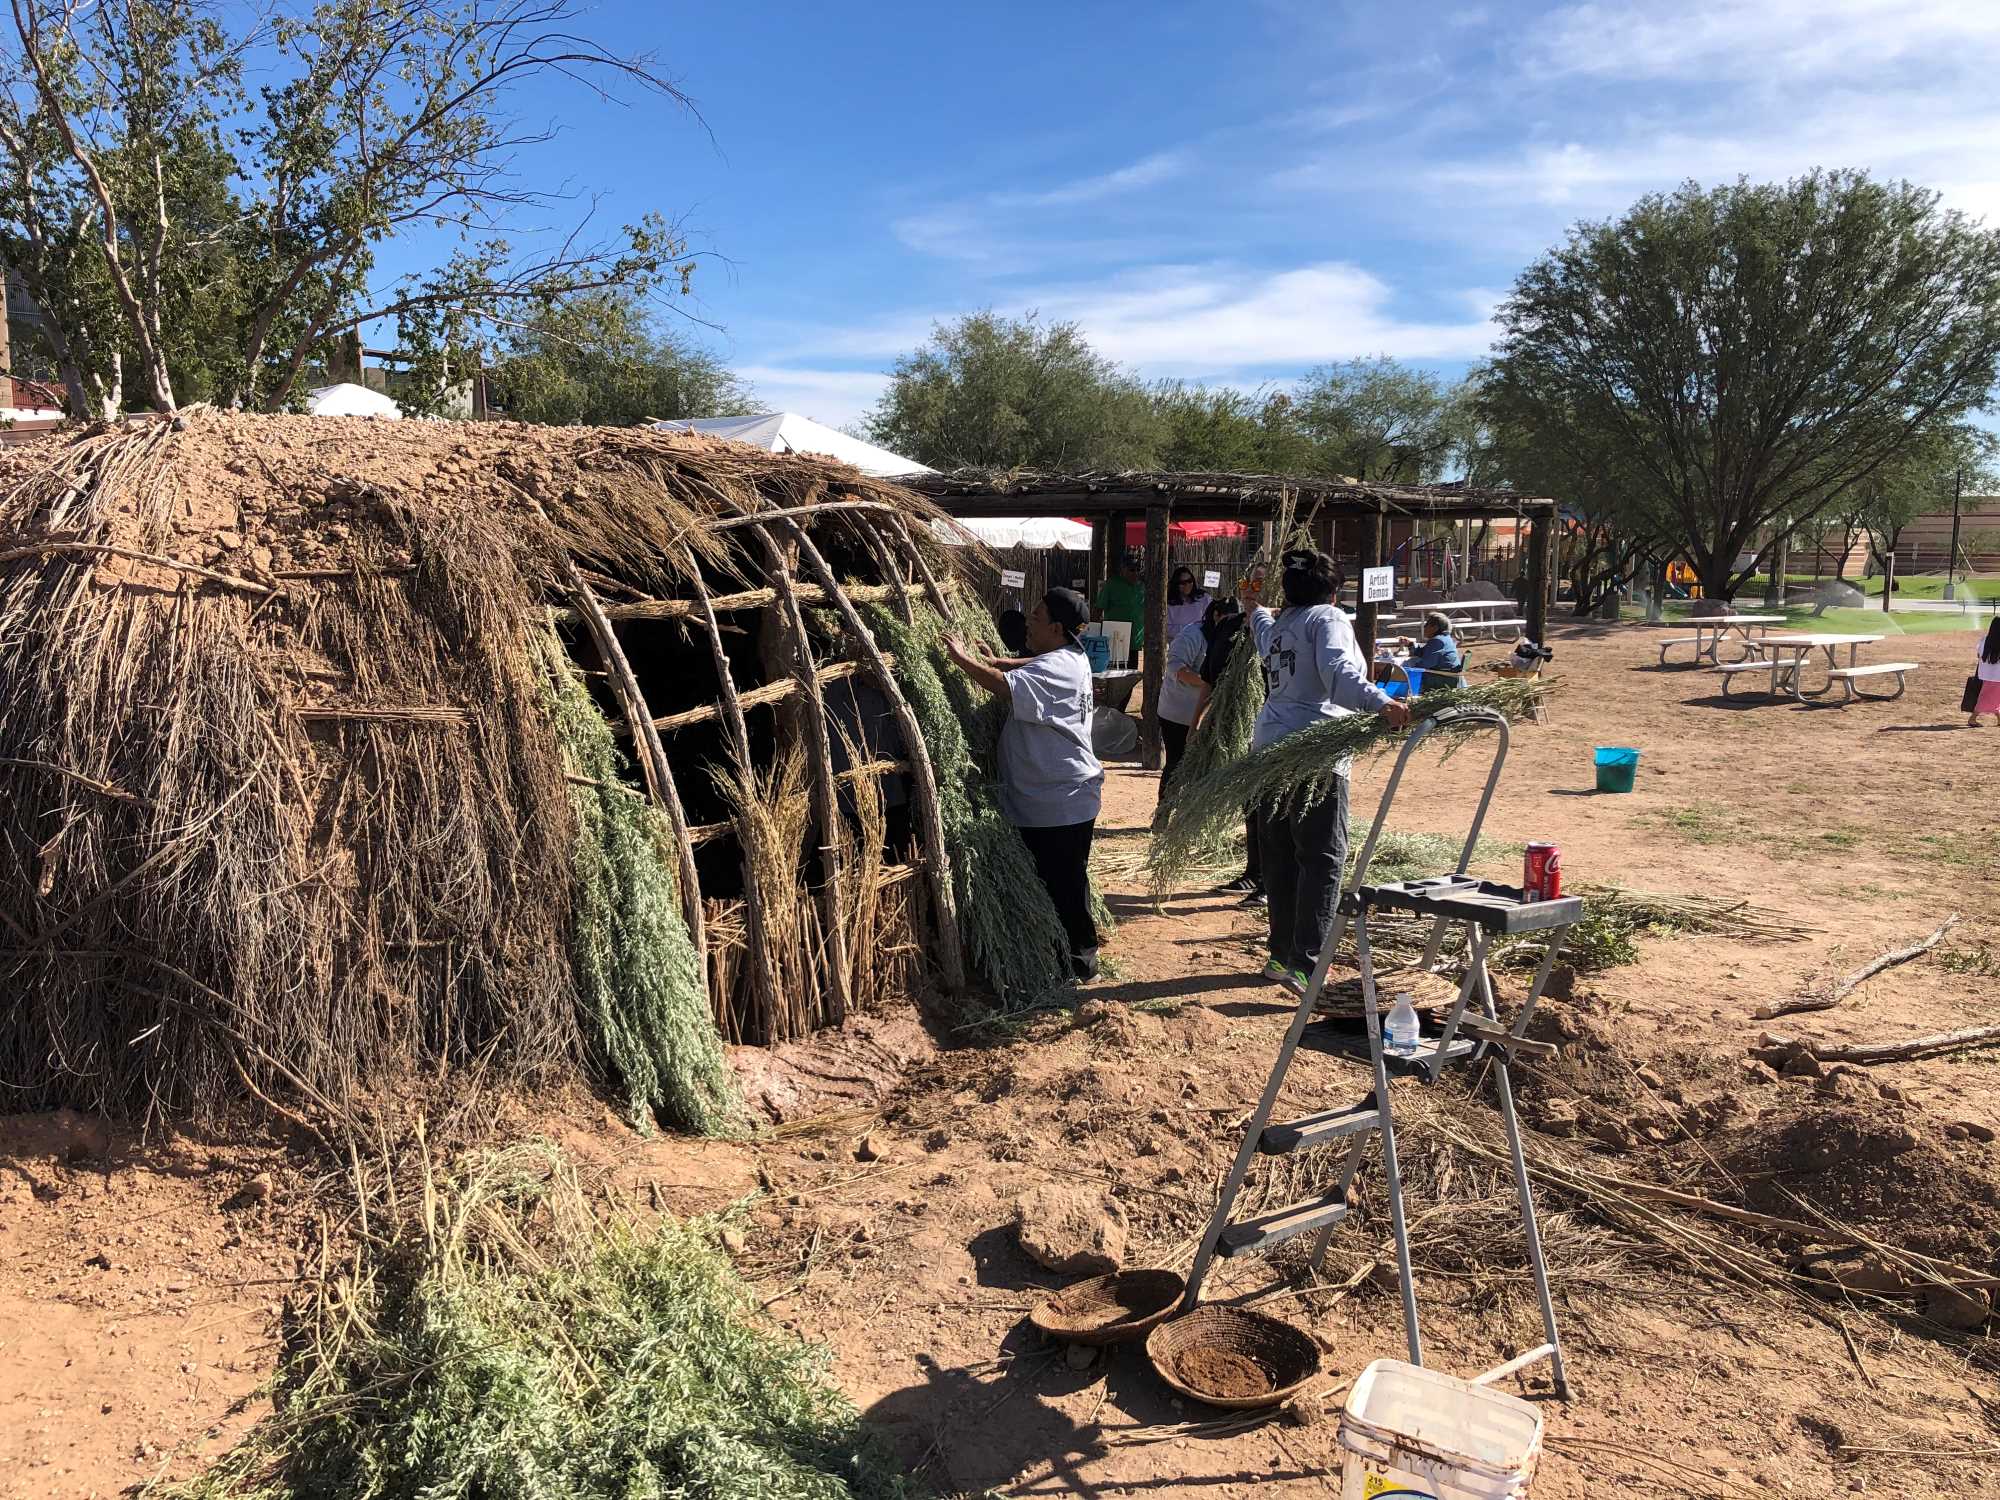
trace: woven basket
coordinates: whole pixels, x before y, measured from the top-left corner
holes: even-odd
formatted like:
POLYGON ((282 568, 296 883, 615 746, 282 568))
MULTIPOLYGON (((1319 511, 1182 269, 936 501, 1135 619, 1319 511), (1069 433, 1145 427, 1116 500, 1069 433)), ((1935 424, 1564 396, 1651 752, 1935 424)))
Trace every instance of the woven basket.
POLYGON ((1159 1325, 1148 1337, 1145 1350, 1156 1372, 1167 1385, 1185 1396, 1222 1409, 1251 1409, 1274 1406, 1288 1399, 1319 1373, 1321 1361, 1318 1345, 1302 1331, 1269 1315, 1238 1308, 1211 1305, 1159 1325), (1194 1381, 1217 1376, 1233 1380, 1234 1390, 1205 1389, 1194 1381))
MULTIPOLYGON (((1449 1010, 1456 1001, 1459 993, 1459 981, 1446 976, 1415 968, 1378 970, 1376 977, 1378 1014, 1387 1014, 1393 1007, 1398 993, 1407 992, 1411 995, 1413 1008, 1422 1013, 1441 1013, 1449 1010)), ((1356 973, 1336 979, 1330 973, 1316 1005, 1316 1013, 1325 1016, 1361 1018, 1364 1012, 1364 1001, 1360 977, 1356 973)))
POLYGON ((1071 1343, 1101 1346, 1138 1339, 1170 1316, 1184 1291, 1186 1282, 1179 1273, 1164 1269, 1134 1269, 1088 1279, 1068 1287, 1041 1301, 1030 1313, 1030 1322, 1045 1335, 1071 1343))

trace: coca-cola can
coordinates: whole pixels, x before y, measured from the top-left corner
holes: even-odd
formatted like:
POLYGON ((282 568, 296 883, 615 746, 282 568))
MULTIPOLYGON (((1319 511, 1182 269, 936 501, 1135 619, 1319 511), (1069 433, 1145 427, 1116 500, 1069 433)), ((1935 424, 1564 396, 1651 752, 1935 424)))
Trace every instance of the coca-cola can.
POLYGON ((1561 871, 1559 846, 1551 842, 1533 842, 1526 846, 1523 884, 1524 898, 1530 902, 1555 900, 1561 895, 1561 871))

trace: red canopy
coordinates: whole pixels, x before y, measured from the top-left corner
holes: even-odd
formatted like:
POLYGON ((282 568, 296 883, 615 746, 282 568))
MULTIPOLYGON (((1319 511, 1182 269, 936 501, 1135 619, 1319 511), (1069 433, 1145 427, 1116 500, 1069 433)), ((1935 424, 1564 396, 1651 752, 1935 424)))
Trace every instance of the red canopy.
MULTIPOLYGON (((1247 533, 1245 524, 1223 521, 1197 521, 1169 522, 1169 542, 1193 542, 1242 537, 1247 533)), ((1125 545, 1133 549, 1143 549, 1145 544, 1146 524, 1143 520, 1127 522, 1125 545)))

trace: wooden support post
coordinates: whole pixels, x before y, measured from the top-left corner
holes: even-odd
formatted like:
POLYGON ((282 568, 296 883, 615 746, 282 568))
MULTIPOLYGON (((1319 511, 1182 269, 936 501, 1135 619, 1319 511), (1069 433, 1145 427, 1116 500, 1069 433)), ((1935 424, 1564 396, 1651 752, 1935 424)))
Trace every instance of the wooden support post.
POLYGON ((1544 644, 1547 626, 1556 518, 1551 509, 1537 512, 1529 524, 1527 586, 1525 592, 1525 633, 1530 640, 1544 644))
POLYGON ((820 831, 821 885, 818 893, 832 973, 828 986, 834 1009, 833 1025, 845 1021, 852 1009, 847 924, 848 905, 841 892, 844 872, 842 824, 833 773, 828 717, 803 612, 795 596, 786 548, 763 527, 755 530, 768 567, 784 601, 778 642, 790 653, 795 679, 806 699, 801 719, 814 773, 814 815, 820 831))
POLYGON ((561 550, 569 575, 573 600, 605 666, 609 683, 629 725, 634 741, 634 754, 654 803, 664 810, 674 837, 682 912, 698 962, 698 967, 705 992, 709 981, 709 966, 701 892, 690 830, 668 760, 632 668, 600 603, 565 549, 561 550))
POLYGON ((919 724, 881 651, 858 612, 847 599, 825 558, 802 529, 794 527, 803 562, 828 594, 856 646, 871 665, 893 712, 913 768, 912 780, 919 835, 924 843, 926 872, 938 921, 937 954, 942 984, 951 994, 964 990, 966 979, 963 950, 957 923, 951 862, 940 811, 935 771, 919 724))
POLYGON ((1100 516, 1091 518, 1091 541, 1085 593, 1088 600, 1095 600, 1098 592, 1109 575, 1108 558, 1109 518, 1100 516))
MULTIPOLYGON (((683 560, 699 606, 717 677, 725 724, 740 779, 748 786, 756 777, 742 704, 737 691, 716 613, 693 552, 684 552, 683 560)), ((769 949, 763 896, 748 846, 741 850, 741 866, 744 883, 747 942, 756 983, 765 992, 768 1016, 776 1017, 783 1009, 775 960, 769 949)))
POLYGON ((1143 657, 1143 686, 1144 696, 1141 742, 1142 766, 1149 770, 1163 769, 1164 747, 1158 711, 1168 645, 1168 511, 1159 505, 1146 510, 1146 551, 1143 576, 1144 584, 1146 642, 1143 657))
POLYGON ((1379 610, 1377 604, 1363 599, 1366 570, 1380 565, 1383 519, 1380 513, 1365 514, 1359 518, 1359 568, 1356 580, 1357 604, 1354 628, 1364 660, 1373 660, 1379 610))

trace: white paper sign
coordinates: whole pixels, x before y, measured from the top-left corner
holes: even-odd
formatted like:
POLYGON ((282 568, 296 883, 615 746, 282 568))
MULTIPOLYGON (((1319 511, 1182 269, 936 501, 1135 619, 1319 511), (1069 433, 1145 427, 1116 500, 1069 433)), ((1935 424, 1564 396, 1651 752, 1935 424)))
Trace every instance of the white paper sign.
POLYGON ((1025 586, 1025 574, 1023 570, 1001 570, 1000 580, 1003 587, 1020 588, 1025 586))
POLYGON ((1078 591, 1084 590, 1088 581, 1081 577, 1073 577, 1070 581, 1070 587, 1078 591))
POLYGON ((1202 586, 1206 589, 1212 589, 1219 588, 1221 584, 1221 574, 1219 570, 1210 569, 1204 571, 1202 575, 1202 586))
POLYGON ((1388 602, 1394 599, 1394 568, 1390 566, 1363 568, 1361 602, 1388 602))

